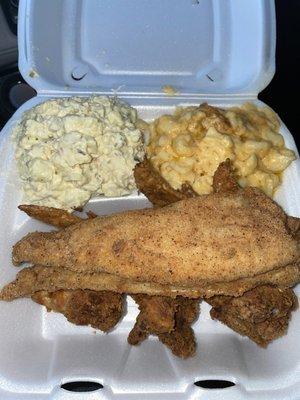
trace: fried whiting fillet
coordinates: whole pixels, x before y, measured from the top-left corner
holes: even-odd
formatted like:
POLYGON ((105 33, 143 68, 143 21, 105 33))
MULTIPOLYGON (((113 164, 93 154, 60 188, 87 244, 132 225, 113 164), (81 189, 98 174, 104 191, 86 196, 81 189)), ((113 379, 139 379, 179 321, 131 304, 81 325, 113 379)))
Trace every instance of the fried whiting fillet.
MULTIPOLYGON (((194 333, 190 325, 198 315, 199 301, 182 298, 173 299, 168 297, 137 295, 133 297, 140 306, 141 311, 136 323, 129 336, 128 342, 137 345, 143 335, 144 339, 150 334, 157 334, 159 339, 169 347, 175 355, 184 358, 191 356, 195 353, 196 345, 194 333)), ((48 311, 52 310, 63 314, 71 322, 78 325, 88 325, 106 332, 115 326, 121 317, 123 309, 123 296, 110 291, 79 290, 58 290, 53 292, 37 291, 30 297, 36 302, 45 306, 48 311)), ((18 207, 29 215, 47 223, 51 220, 52 225, 59 227, 66 221, 72 223, 71 215, 61 210, 36 206, 18 207)), ((77 216, 73 223, 78 223, 77 216)), ((95 217, 95 214, 88 217, 95 217)))
POLYGON ((47 307, 48 311, 52 310, 64 314, 69 321, 77 325, 89 325, 94 328, 99 329, 106 332, 113 328, 119 321, 123 312, 123 297, 121 294, 105 291, 79 290, 61 290, 53 292, 39 291, 33 294, 31 297, 34 301, 47 307))
MULTIPOLYGON (((94 328, 99 329, 106 332, 113 328, 119 321, 123 313, 124 296, 115 292, 105 291, 98 291, 75 289, 68 288, 50 292, 44 290, 33 292, 31 296, 32 300, 46 307, 48 311, 53 311, 62 313, 69 321, 77 325, 89 325, 94 328)), ((51 225, 60 228, 72 225, 81 221, 80 217, 71 214, 64 210, 34 205, 22 205, 18 207, 28 215, 40 221, 51 225)), ((95 218, 97 215, 90 211, 87 214, 89 218, 95 218)))
POLYGON ((247 188, 229 194, 215 193, 179 201, 163 208, 128 211, 105 217, 99 217, 83 221, 57 232, 37 232, 29 234, 13 247, 13 263, 28 262, 45 266, 54 266, 84 273, 103 272, 134 281, 184 287, 196 287, 201 284, 224 283, 244 278, 249 278, 296 263, 299 257, 298 241, 294 238, 287 225, 287 216, 277 204, 257 189, 247 188))
POLYGON ((121 278, 115 275, 103 273, 79 273, 58 267, 52 267, 36 266, 24 268, 18 273, 16 279, 12 282, 7 284, 0 292, 0 300, 9 301, 22 297, 29 297, 36 292, 43 290, 51 292, 64 289, 66 290, 85 289, 97 291, 113 291, 119 293, 134 294, 138 294, 142 293, 150 295, 166 296, 174 298, 178 296, 193 298, 208 298, 217 295, 241 296, 245 292, 257 286, 269 284, 275 285, 281 288, 291 287, 300 281, 300 271, 299 266, 295 264, 276 270, 250 278, 247 278, 225 283, 222 282, 210 284, 203 282, 201 286, 188 288, 186 287, 170 286, 144 282, 136 282, 129 279, 121 278))
MULTIPOLYGON (((158 338, 169 347, 174 354, 184 359, 195 354, 196 344, 193 330, 190 326, 197 317, 199 310, 199 300, 193 300, 181 297, 174 299, 169 297, 151 296, 137 294, 134 298, 141 310, 136 323, 128 338, 129 344, 137 344, 150 334, 157 334, 158 338)), ((78 325, 88 325, 106 332, 113 328, 122 316, 123 296, 110 291, 79 290, 58 290, 53 292, 37 291, 30 297, 36 302, 45 306, 48 311, 52 310, 63 314, 71 322, 78 325)), ((34 217, 43 222, 49 223, 60 228, 66 221, 71 225, 73 216, 63 210, 29 205, 18 207, 30 216, 34 217)), ((75 217, 72 223, 77 223, 79 217, 75 217)), ((95 214, 88 217, 96 217, 95 214)))
POLYGON ((178 296, 175 300, 168 297, 158 296, 134 295, 133 297, 139 306, 140 312, 138 316, 134 327, 130 333, 128 338, 128 342, 133 345, 137 345, 148 337, 149 334, 157 335, 160 341, 170 348, 174 355, 182 358, 186 358, 194 355, 196 348, 196 343, 193 330, 190 326, 198 316, 199 312, 199 301, 178 296))
MULTIPOLYGON (((297 219, 287 217, 280 207, 257 189, 248 188, 244 190, 238 189, 229 194, 219 193, 181 201, 161 209, 150 209, 122 213, 109 217, 102 217, 78 223, 59 232, 29 234, 14 246, 13 255, 15 261, 41 262, 42 266, 83 273, 79 279, 82 284, 84 274, 94 274, 98 286, 103 272, 110 276, 115 284, 139 286, 142 292, 149 294, 152 287, 156 292, 152 294, 168 295, 172 293, 189 297, 210 296, 217 294, 231 294, 235 290, 239 295, 259 284, 277 284, 282 277, 287 284, 295 284, 299 278, 298 269, 298 242, 290 228, 291 222, 297 226, 297 219), (87 265, 88 259, 91 265, 87 265)), ((66 276, 71 279, 74 285, 75 276, 67 272, 66 276)), ((215 175, 220 176, 222 163, 215 175)))
POLYGON ((281 289, 270 286, 259 286, 245 293, 241 297, 217 296, 205 300, 213 307, 210 312, 212 318, 217 319, 222 322, 235 331, 242 335, 246 335, 252 340, 260 346, 265 347, 272 341, 280 337, 286 333, 292 310, 295 311, 298 305, 296 296, 291 289, 281 289))
MULTIPOLYGON (((288 286, 292 286, 299 281, 299 269, 296 262, 294 264, 285 266, 272 271, 254 276, 251 278, 244 278, 233 281, 225 282, 216 282, 209 284, 202 282, 203 287, 201 288, 200 282, 194 287, 183 287, 157 284, 154 282, 140 282, 121 278, 116 275, 99 273, 91 274, 80 274, 70 271, 64 271, 65 275, 61 280, 58 275, 55 279, 56 291, 60 285, 64 286, 77 284, 80 285, 85 284, 88 286, 91 279, 96 279, 98 285, 97 290, 101 285, 101 275, 105 276, 106 282, 112 290, 111 284, 115 285, 115 289, 122 292, 127 287, 135 293, 137 293, 138 286, 141 293, 153 293, 154 289, 156 294, 165 294, 173 296, 180 294, 190 297, 196 297, 200 295, 204 297, 212 296, 217 293, 230 294, 234 296, 240 296, 246 291, 258 285, 272 283, 284 288, 288 286), (185 292, 180 293, 180 289, 185 292)), ((26 274, 18 276, 19 280, 7 286, 7 291, 2 292, 3 296, 11 299, 19 294, 21 290, 31 290, 39 285, 42 286, 46 280, 53 291, 53 276, 48 272, 47 280, 42 279, 47 273, 48 267, 34 267, 26 274), (33 286, 30 284, 35 281, 33 286)), ((287 218, 280 208, 268 198, 265 202, 261 197, 257 203, 260 207, 267 209, 275 218, 284 219, 285 226, 288 233, 297 241, 297 235, 299 224, 297 218, 289 217, 287 218), (272 203, 275 207, 271 207, 272 203)), ((241 192, 241 189, 235 187, 234 182, 228 185, 228 178, 224 186, 222 176, 228 177, 228 171, 221 165, 215 175, 214 184, 216 181, 217 191, 222 193, 223 187, 235 194, 241 192)), ((176 343, 176 334, 170 336, 176 343)), ((61 268, 57 267, 57 274, 62 272, 61 268)), ((165 340, 170 337, 166 336, 165 340)), ((219 303, 219 311, 221 306, 219 303)))
MULTIPOLYGON (((297 307, 297 299, 292 290, 284 288, 295 285, 299 280, 299 267, 295 266, 294 273, 296 274, 294 283, 289 284, 286 278, 293 276, 287 272, 286 277, 278 276, 277 282, 273 281, 273 284, 277 283, 278 287, 264 286, 261 280, 262 286, 258 286, 243 294, 239 291, 231 294, 241 297, 220 296, 206 297, 206 301, 214 307, 210 311, 212 319, 217 319, 240 334, 248 337, 262 347, 266 347, 270 342, 286 333, 291 314, 297 307)), ((214 176, 213 181, 213 189, 215 193, 233 193, 240 189, 234 176, 231 164, 229 158, 225 162, 221 163, 214 176)), ((287 225, 292 235, 299 241, 300 237, 300 218, 287 217, 287 225)), ((144 181, 141 190, 143 192, 143 187, 147 187, 148 182, 144 181)), ((153 184, 148 187, 151 193, 153 184)), ((144 170, 150 163, 149 161, 148 164, 144 164, 144 170)), ((136 174, 140 174, 139 168, 136 174)), ((137 332, 145 332, 138 329, 137 332)), ((156 198, 152 196, 154 202, 156 198)), ((160 190, 163 190, 160 184, 160 190)), ((147 174, 143 175, 147 178, 147 174)))

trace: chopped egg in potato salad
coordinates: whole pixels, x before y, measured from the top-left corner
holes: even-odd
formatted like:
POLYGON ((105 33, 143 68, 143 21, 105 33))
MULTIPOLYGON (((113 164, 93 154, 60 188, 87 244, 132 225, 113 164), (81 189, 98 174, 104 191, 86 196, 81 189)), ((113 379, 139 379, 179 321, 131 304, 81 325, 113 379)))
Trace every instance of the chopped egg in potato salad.
POLYGON ((247 103, 239 107, 234 107, 227 109, 214 108, 206 104, 195 107, 178 108, 173 115, 164 115, 155 120, 150 126, 150 139, 147 149, 147 154, 154 166, 174 189, 180 189, 185 182, 189 183, 198 194, 209 194, 212 190, 213 175, 219 164, 228 158, 232 160, 236 175, 241 186, 254 186, 259 188, 271 197, 281 181, 281 174, 295 158, 295 153, 285 147, 284 140, 279 131, 280 123, 275 113, 267 107, 258 109, 254 104, 247 103))
POLYGON ((142 134, 137 127, 137 114, 135 109, 114 97, 96 96, 80 97, 59 98, 46 101, 25 112, 14 130, 14 138, 16 142, 16 159, 25 195, 25 201, 34 204, 65 209, 71 211, 76 208, 83 206, 91 197, 102 195, 109 197, 127 195, 136 189, 133 171, 136 164, 144 158, 144 148, 142 134))

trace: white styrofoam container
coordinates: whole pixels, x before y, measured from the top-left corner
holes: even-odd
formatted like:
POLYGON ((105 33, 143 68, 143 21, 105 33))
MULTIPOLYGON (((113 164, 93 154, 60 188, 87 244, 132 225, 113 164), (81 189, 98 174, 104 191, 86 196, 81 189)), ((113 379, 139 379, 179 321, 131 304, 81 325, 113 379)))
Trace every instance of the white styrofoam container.
MULTIPOLYGON (((275 24, 274 5, 272 0, 110 0, 21 0, 19 8, 19 65, 22 75, 39 94, 19 109, 3 129, 0 138, 0 206, 2 219, 0 229, 0 287, 15 278, 17 270, 11 263, 11 246, 29 231, 50 229, 46 225, 32 220, 16 209, 21 202, 21 191, 15 164, 11 133, 14 125, 24 111, 43 101, 60 96, 99 94, 117 94, 137 108, 142 119, 150 120, 164 113, 173 111, 176 105, 196 104, 206 101, 213 105, 226 107, 241 104, 248 99, 261 105, 256 96, 269 82, 274 74, 275 24), (165 97, 161 89, 164 84, 173 85, 181 93, 175 97, 165 97)), ((138 312, 133 302, 129 298, 127 315, 108 336, 91 328, 72 325, 60 314, 46 312, 44 308, 27 299, 21 299, 13 302, 0 304, 0 399, 18 400, 51 399, 57 400, 86 399, 219 399, 292 400, 300 398, 300 348, 298 338, 300 327, 300 312, 294 312, 287 335, 271 344, 265 351, 209 317, 209 306, 203 303, 200 317, 194 326, 198 344, 197 356, 187 360, 178 359, 154 337, 136 347, 128 346, 126 339, 138 312), (87 393, 75 393, 66 391, 60 387, 62 383, 77 380, 100 382, 104 387, 98 391, 87 393), (195 386, 193 382, 205 379, 226 379, 237 383, 233 387, 221 390, 206 390, 195 386)), ((285 172, 282 186, 276 194, 276 199, 290 215, 300 216, 300 162, 298 158, 285 172)), ((150 205, 144 196, 135 195, 113 199, 101 198, 90 201, 86 208, 101 214, 107 214, 119 210, 144 207, 150 205)), ((297 151, 294 140, 283 123, 281 129, 287 146, 297 151)))

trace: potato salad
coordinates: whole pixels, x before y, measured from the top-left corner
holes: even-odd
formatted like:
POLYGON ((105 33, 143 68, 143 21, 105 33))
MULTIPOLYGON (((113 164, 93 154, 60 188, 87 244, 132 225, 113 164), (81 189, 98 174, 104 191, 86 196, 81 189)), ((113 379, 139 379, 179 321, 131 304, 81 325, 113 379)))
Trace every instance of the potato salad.
POLYGON ((144 158, 144 149, 142 133, 137 127, 137 117, 136 110, 115 97, 97 96, 79 97, 59 98, 46 101, 24 113, 21 120, 14 129, 14 139, 16 143, 16 160, 23 186, 25 197, 27 203, 65 209, 69 211, 82 206, 92 197, 102 195, 110 197, 127 195, 136 189, 133 171, 136 164, 144 158))

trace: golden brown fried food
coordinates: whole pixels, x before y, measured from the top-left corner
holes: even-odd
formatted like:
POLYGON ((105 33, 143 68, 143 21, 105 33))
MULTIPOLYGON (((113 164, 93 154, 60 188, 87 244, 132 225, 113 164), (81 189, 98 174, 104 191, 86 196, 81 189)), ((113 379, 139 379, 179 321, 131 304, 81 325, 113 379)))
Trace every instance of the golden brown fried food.
POLYGON ((294 293, 291 289, 281 289, 270 286, 260 286, 245 293, 241 296, 236 298, 227 296, 216 296, 205 300, 214 307, 210 311, 212 319, 217 319, 225 324, 238 333, 247 336, 260 346, 265 347, 272 341, 278 338, 286 333, 291 314, 297 307, 297 299, 294 293))
POLYGON ((159 334, 158 337, 161 342, 170 348, 173 353, 177 356, 182 358, 186 358, 190 357, 194 355, 196 350, 196 341, 193 329, 192 330, 191 324, 198 318, 199 312, 199 300, 196 299, 178 298, 178 309, 175 315, 175 327, 173 331, 159 334))
MULTIPOLYGON (((214 295, 223 294, 238 296, 260 285, 269 284, 277 285, 277 290, 292 286, 300 280, 300 271, 297 261, 298 255, 293 258, 294 263, 279 265, 267 272, 260 273, 252 272, 240 278, 226 281, 214 279, 210 282, 206 279, 192 280, 187 279, 177 283, 171 276, 174 271, 169 270, 169 277, 161 279, 156 269, 147 271, 145 282, 143 258, 141 265, 135 265, 136 280, 121 271, 125 264, 108 269, 111 273, 102 272, 101 258, 97 259, 99 263, 95 273, 86 264, 77 271, 78 264, 74 270, 67 269, 86 258, 86 254, 92 261, 94 246, 85 253, 84 247, 89 245, 88 241, 79 242, 86 231, 85 221, 79 229, 65 229, 61 236, 51 237, 48 253, 53 264, 47 260, 46 265, 27 268, 19 273, 15 282, 9 284, 0 292, 0 298, 6 300, 33 295, 54 309, 58 300, 63 299, 65 306, 60 308, 61 312, 69 310, 67 317, 75 322, 92 323, 93 315, 82 313, 81 309, 97 309, 97 305, 88 294, 91 289, 100 296, 99 291, 106 289, 121 293, 144 293, 135 295, 142 307, 136 324, 129 337, 129 341, 136 345, 150 334, 157 334, 160 340, 172 349, 174 354, 183 357, 191 356, 195 350, 194 334, 190 325, 197 315, 199 300, 182 299, 178 295, 196 298, 200 296, 205 297, 207 301, 216 304, 211 314, 237 331, 263 343, 276 337, 274 331, 283 332, 288 323, 288 309, 285 315, 275 318, 266 314, 265 320, 253 325, 253 321, 245 314, 243 320, 235 310, 238 306, 232 297, 214 295), (81 292, 81 308, 76 308, 71 292, 81 292), (66 242, 75 240, 80 248, 78 253, 75 246, 65 246, 66 242), (66 262, 61 266, 57 261, 66 260, 71 256, 72 261, 71 266, 66 262), (173 298, 150 296, 145 294, 169 296, 173 298), (261 333, 265 328, 267 333, 261 333)), ((215 214, 221 210, 220 224, 212 227, 211 233, 218 229, 229 226, 234 230, 237 226, 245 235, 262 216, 269 224, 267 228, 275 229, 275 233, 284 232, 284 237, 297 245, 299 240, 299 222, 297 218, 289 217, 271 200, 254 189, 240 189, 233 180, 230 161, 228 160, 219 166, 214 179, 215 201, 209 196, 211 201, 204 203, 203 216, 208 220, 205 226, 199 224, 198 215, 188 209, 174 207, 162 216, 168 224, 174 217, 184 215, 184 230, 194 241, 201 239, 194 232, 195 225, 190 224, 196 217, 198 229, 209 229, 209 221, 215 223, 215 214), (249 213, 239 227, 240 219, 236 214, 242 215, 245 208, 249 213), (250 210, 257 213, 256 218, 252 219, 250 210)), ((129 248, 124 238, 113 241, 110 249, 106 247, 110 230, 120 217, 127 239, 131 229, 130 223, 124 222, 125 218, 136 218, 135 232, 136 237, 130 238, 132 253, 128 260, 135 261, 133 250, 139 255, 144 243, 143 239, 151 240, 152 234, 142 221, 138 224, 139 213, 128 212, 111 217, 101 217, 96 220, 98 229, 90 233, 89 240, 99 239, 95 254, 99 256, 104 247, 105 253, 104 261, 111 260, 111 253, 123 262, 122 253, 129 248), (103 233, 107 242, 103 245, 100 239, 103 233), (142 242, 137 241, 142 236, 142 242)), ((41 244, 34 247, 33 236, 25 246, 25 254, 36 251, 35 257, 43 256, 44 236, 37 234, 41 244)), ((184 252, 184 245, 178 229, 177 234, 174 248, 184 252)), ((232 249, 232 237, 229 241, 222 243, 223 257, 232 249)), ((260 239, 269 229, 257 230, 257 247, 264 247, 260 239)), ((147 222, 158 216, 149 210, 141 213, 147 222)), ((188 189, 181 191, 181 197, 194 197, 188 189)), ((155 223, 151 226, 162 241, 162 236, 155 223)), ((158 253, 157 261, 163 261, 168 255, 158 253)), ((16 261, 23 250, 22 246, 15 251, 16 261)), ((265 291, 265 299, 272 304, 272 296, 265 291)), ((169 201, 178 201, 172 198, 164 197, 164 205, 169 201)), ((143 255, 153 249, 145 246, 143 255)), ((218 243, 213 235, 213 244, 218 243)), ((237 271, 228 270, 233 275, 237 271)), ((203 204, 195 210, 202 209, 203 204)), ((250 257, 258 257, 255 253, 250 257)))
POLYGON ((169 184, 154 168, 149 160, 145 159, 144 161, 136 165, 134 172, 135 179, 138 190, 142 192, 147 197, 154 207, 162 207, 190 197, 196 197, 197 193, 193 190, 189 184, 184 184, 180 191, 172 188, 169 184))
MULTIPOLYGON (((78 325, 88 325, 106 332, 114 327, 118 322, 122 315, 123 305, 123 296, 117 293, 107 291, 75 290, 68 287, 67 289, 48 292, 44 290, 32 293, 31 298, 38 303, 44 305, 47 309, 62 313, 71 322, 78 325)), ((22 205, 18 208, 25 212, 30 216, 43 222, 61 228, 77 223, 82 219, 63 210, 52 208, 33 205, 22 205)), ((97 215, 90 211, 87 214, 89 218, 95 218, 97 215)))
MULTIPOLYGON (((224 296, 213 296, 208 302, 214 306, 211 312, 212 317, 221 321, 237 332, 247 336, 261 345, 265 345, 270 341, 284 333, 287 327, 289 318, 289 313, 276 319, 271 315, 267 315, 264 305, 267 303, 272 304, 273 296, 272 291, 264 290, 264 286, 256 288, 252 278, 251 280, 247 279, 242 282, 236 283, 235 288, 231 285, 231 290, 228 286, 228 283, 220 284, 220 292, 224 291, 236 297, 242 295, 244 291, 253 288, 248 294, 234 300, 234 297, 224 296), (260 293, 264 291, 265 303, 260 305, 263 309, 265 314, 265 320, 255 324, 249 315, 244 313, 242 321, 238 312, 235 302, 239 303, 244 301, 244 296, 249 297, 249 293, 260 293)), ((232 193, 241 190, 234 177, 232 165, 228 158, 226 161, 220 164, 214 175, 213 182, 213 189, 215 193, 232 193)), ((298 282, 300 278, 300 270, 298 266, 294 265, 286 270, 284 274, 276 272, 278 278, 268 283, 278 284, 275 294, 281 288, 292 286, 298 282), (295 274, 293 280, 292 275, 295 274)), ((287 225, 292 235, 299 241, 300 237, 300 219, 293 217, 287 217, 287 225)), ((155 180, 149 187, 149 182, 141 174, 140 190, 151 198, 151 193, 156 191, 155 180)), ((134 331, 139 341, 138 334, 144 335, 144 331, 137 325, 134 331)), ((262 280, 255 283, 258 285, 263 285, 268 282, 268 279, 262 280)), ((257 310, 259 306, 259 301, 254 302, 257 310)), ((282 217, 282 213, 280 210, 277 216, 282 217)), ((206 298, 211 292, 207 291, 206 298)), ((184 335, 179 335, 180 340, 184 335)), ((272 209, 275 213, 277 209, 272 209)), ((263 202, 260 206, 264 207, 263 202)), ((187 193, 186 197, 190 197, 187 193)), ((269 203, 266 207, 270 207, 269 203)))
POLYGON ((178 295, 183 295, 189 297, 199 297, 198 290, 181 287, 173 287, 150 283, 136 282, 110 274, 104 273, 80 273, 57 267, 52 267, 34 266, 22 269, 17 275, 16 280, 8 284, 0 291, 0 300, 10 301, 22 297, 29 297, 36 292, 43 290, 51 292, 58 290, 86 289, 98 291, 108 290, 120 293, 134 294, 143 293, 151 295, 162 295, 169 296, 174 298, 178 295))
POLYGON ((144 340, 151 334, 156 335, 163 332, 169 332, 174 329, 175 321, 175 313, 177 309, 177 304, 176 299, 162 296, 151 296, 138 294, 133 296, 132 297, 139 306, 140 312, 136 319, 135 324, 128 337, 128 343, 135 346, 144 340))
POLYGON ((18 208, 29 216, 35 219, 59 228, 64 228, 70 226, 74 224, 82 221, 83 220, 79 217, 64 210, 59 209, 55 208, 35 205, 20 205, 18 208))
MULTIPOLYGON (((259 286, 245 293, 240 297, 236 298, 227 296, 214 296, 206 301, 212 305, 211 315, 213 319, 218 319, 232 329, 239 333, 248 337, 259 345, 265 347, 273 340, 281 336, 286 332, 291 312, 296 308, 296 297, 291 289, 282 289, 269 286, 259 286), (276 313, 272 312, 276 309, 276 313)), ((214 176, 213 183, 213 188, 215 192, 230 192, 240 190, 234 177, 230 160, 229 159, 220 165, 214 176)), ((287 217, 287 225, 294 237, 299 241, 300 222, 300 218, 287 217)), ((279 279, 280 285, 284 284, 284 280, 279 279)))
POLYGON ((151 295, 169 296, 173 298, 179 295, 185 297, 194 298, 203 297, 207 298, 217 295, 241 296, 244 292, 260 285, 270 284, 276 285, 281 288, 291 287, 300 281, 300 270, 299 265, 295 264, 289 266, 250 278, 246 278, 230 282, 222 282, 209 284, 204 281, 196 287, 182 287, 174 285, 163 285, 152 283, 133 281, 133 280, 121 278, 115 275, 104 273, 79 273, 58 267, 48 267, 38 266, 28 267, 21 270, 14 281, 7 284, 0 292, 0 300, 10 301, 22 297, 29 297, 35 292, 43 290, 50 291, 74 289, 86 289, 98 291, 109 290, 120 293, 135 294, 141 293, 151 295))
POLYGON ((199 299, 190 299, 179 297, 172 299, 167 297, 157 296, 137 295, 132 297, 138 303, 140 311, 134 327, 130 333, 128 338, 128 342, 133 345, 137 345, 148 337, 150 334, 158 336, 159 340, 170 348, 173 353, 177 356, 184 358, 191 356, 195 353, 196 345, 193 329, 192 330, 191 325, 198 316, 199 312, 199 299))
POLYGON ((296 240, 300 241, 300 218, 294 217, 288 217, 287 220, 287 225, 290 230, 292 234, 296 239, 296 240))
POLYGON ((203 124, 204 128, 208 129, 211 127, 215 128, 217 131, 227 133, 225 132, 230 132, 232 131, 232 127, 230 122, 226 116, 221 112, 223 110, 217 108, 213 106, 211 106, 206 103, 201 103, 198 109, 204 112, 205 112, 206 116, 205 121, 204 119, 203 124))
POLYGON ((123 304, 124 298, 121 294, 105 291, 98 291, 82 290, 60 290, 52 293, 44 291, 37 292, 32 295, 32 299, 36 302, 45 306, 49 311, 51 310, 62 313, 71 322, 77 325, 88 325, 106 332, 112 329, 119 321, 123 312, 123 304))
POLYGON ((231 194, 216 193, 185 200, 157 209, 150 209, 124 212, 106 217, 97 218, 83 221, 58 232, 37 232, 29 234, 15 245, 13 251, 13 259, 16 264, 25 261, 46 266, 58 266, 83 273, 104 272, 137 281, 167 285, 195 287, 205 281, 206 283, 227 282, 242 278, 251 277, 294 263, 299 257, 298 241, 293 237, 286 225, 287 217, 279 206, 257 189, 248 188, 231 194))
POLYGON ((216 193, 223 192, 221 193, 226 193, 235 192, 241 189, 238 184, 235 177, 234 176, 232 165, 230 159, 227 159, 227 160, 221 163, 215 173, 213 179, 213 191, 216 193))
POLYGON ((151 331, 151 333, 155 334, 173 331, 175 322, 174 317, 177 310, 178 306, 177 300, 169 297, 157 296, 151 296, 139 294, 132 296, 135 301, 138 305, 140 310, 140 313, 137 319, 137 323, 145 327, 151 331))
MULTIPOLYGON (((79 217, 64 210, 51 207, 40 206, 36 205, 20 205, 18 208, 29 216, 44 223, 51 225, 58 228, 64 228, 75 224, 82 221, 83 219, 79 217)), ((88 219, 92 219, 97 217, 97 215, 91 211, 86 212, 88 219)))

